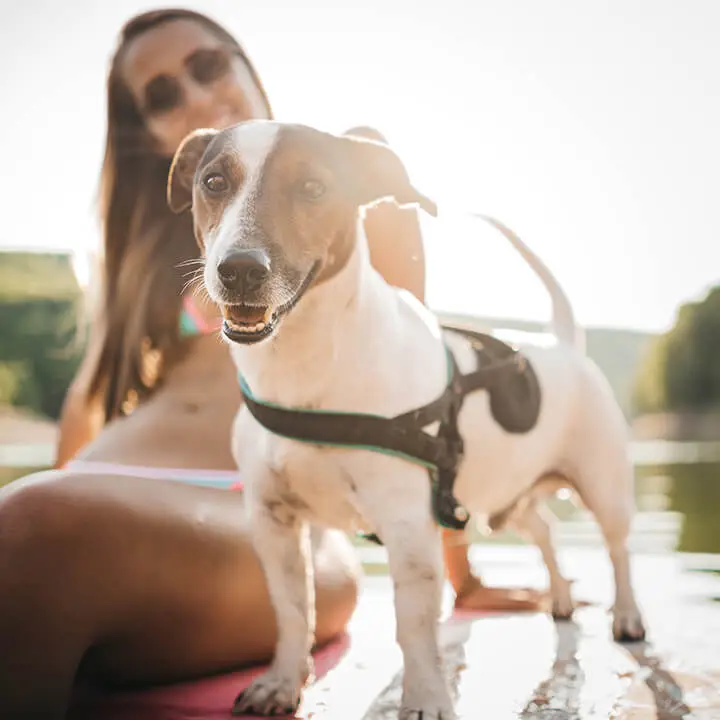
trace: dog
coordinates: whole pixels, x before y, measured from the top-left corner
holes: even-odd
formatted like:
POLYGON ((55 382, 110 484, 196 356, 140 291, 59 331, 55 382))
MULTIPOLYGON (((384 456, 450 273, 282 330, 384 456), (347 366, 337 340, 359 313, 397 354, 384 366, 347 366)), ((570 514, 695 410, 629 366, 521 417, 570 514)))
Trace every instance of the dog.
MULTIPOLYGON (((405 669, 400 719, 445 720, 456 717, 441 665, 438 636, 443 570, 440 532, 431 508, 433 496, 427 468, 391 453, 303 441, 267 430, 249 410, 252 403, 313 413, 361 413, 391 418, 432 403, 448 388, 448 349, 461 373, 475 371, 478 354, 465 337, 440 329, 437 318, 408 293, 389 286, 371 266, 362 222, 363 208, 388 200, 437 214, 437 205, 414 188, 400 159, 385 144, 272 121, 251 121, 222 131, 198 130, 185 139, 173 159, 168 182, 168 202, 175 213, 191 208, 195 233, 205 258, 202 281, 224 316, 222 331, 239 371, 246 400, 235 420, 232 439, 233 454, 246 479, 247 506, 254 544, 266 575, 280 634, 271 668, 239 696, 232 712, 271 715, 295 712, 310 674, 314 621, 312 569, 308 560, 308 522, 378 535, 386 547, 395 593, 397 639, 403 654, 405 669)), ((542 400, 535 424, 523 433, 508 432, 495 420, 490 393, 480 390, 466 396, 456 422, 465 447, 452 490, 460 508, 498 524, 512 521, 536 540, 548 568, 554 613, 566 617, 572 609, 569 587, 557 566, 547 521, 538 502, 561 484, 574 490, 599 522, 612 561, 616 588, 613 628, 616 639, 641 639, 645 632, 631 584, 627 541, 633 509, 633 477, 624 418, 603 375, 584 355, 568 299, 548 269, 507 227, 491 220, 531 264, 551 293, 557 345, 525 348, 521 356, 536 376, 542 400)))

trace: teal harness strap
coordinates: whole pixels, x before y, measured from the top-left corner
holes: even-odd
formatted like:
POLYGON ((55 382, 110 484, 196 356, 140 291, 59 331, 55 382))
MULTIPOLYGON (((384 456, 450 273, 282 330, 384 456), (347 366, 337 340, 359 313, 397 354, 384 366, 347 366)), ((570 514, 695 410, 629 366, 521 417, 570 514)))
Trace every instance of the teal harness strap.
MULTIPOLYGON (((321 444, 325 446, 361 449, 397 457, 433 469, 439 464, 434 456, 430 457, 425 454, 420 456, 403 448, 406 443, 401 442, 399 447, 387 443, 382 435, 389 435, 394 438, 397 434, 387 424, 401 422, 411 414, 424 426, 443 419, 439 417, 433 417, 435 406, 440 413, 445 410, 447 389, 439 399, 421 409, 431 416, 426 419, 418 417, 418 411, 391 418, 373 414, 312 409, 289 408, 256 398, 242 374, 238 373, 240 387, 245 400, 257 420, 275 434, 291 439, 312 444, 321 444), (282 413, 290 422, 277 422, 267 423, 267 414, 258 408, 269 409, 277 419, 276 413, 282 413), (328 433, 331 424, 335 424, 341 431, 328 433), (381 432, 367 433, 367 427, 379 428, 381 432), (348 422, 355 423, 355 429, 349 429, 348 422)), ((451 352, 447 349, 447 366, 448 388, 451 384, 456 367, 451 352)), ((421 431, 429 439, 437 438, 421 431)), ((404 427, 399 434, 408 435, 404 427)))

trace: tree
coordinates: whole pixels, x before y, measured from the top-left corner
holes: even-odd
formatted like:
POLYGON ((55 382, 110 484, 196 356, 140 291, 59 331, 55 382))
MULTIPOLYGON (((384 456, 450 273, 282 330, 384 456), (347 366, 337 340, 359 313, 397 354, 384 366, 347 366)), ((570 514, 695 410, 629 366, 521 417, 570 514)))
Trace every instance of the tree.
POLYGON ((81 295, 68 256, 59 254, 15 253, 1 253, 0 258, 0 403, 24 407, 53 418, 58 416, 66 390, 76 371, 83 349, 76 339, 81 295))
POLYGON ((634 399, 637 409, 642 412, 678 411, 700 411, 720 407, 720 286, 712 289, 701 301, 685 304, 680 308, 673 328, 653 342, 641 365, 637 379, 634 399))

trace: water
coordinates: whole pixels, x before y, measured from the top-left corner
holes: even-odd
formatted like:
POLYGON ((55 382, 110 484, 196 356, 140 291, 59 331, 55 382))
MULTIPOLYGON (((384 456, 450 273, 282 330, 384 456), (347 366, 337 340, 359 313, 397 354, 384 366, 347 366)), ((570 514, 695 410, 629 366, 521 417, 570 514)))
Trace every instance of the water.
MULTIPOLYGON (((632 544, 637 551, 664 552, 678 550, 684 552, 718 554, 717 568, 720 569, 720 452, 717 444, 707 445, 688 443, 679 444, 658 442, 633 445, 633 455, 636 460, 636 494, 637 514, 634 525, 632 544)), ((562 497, 550 500, 550 505, 561 521, 558 528, 558 542, 567 545, 594 545, 602 542, 597 526, 589 514, 562 497)), ((6 453, 0 457, 0 486, 41 467, 34 467, 27 456, 37 457, 39 466, 47 453, 28 453, 29 448, 5 446, 6 453), (26 468, 7 467, 11 458, 26 468)), ((490 538, 489 542, 508 543, 522 542, 517 536, 506 532, 490 538)))
MULTIPOLYGON (((634 444, 632 454, 636 462, 636 515, 634 519, 630 545, 632 551, 657 553, 675 551, 718 555, 717 562, 709 561, 713 569, 720 570, 720 443, 674 443, 654 441, 634 444)), ((558 497, 550 499, 549 505, 560 520, 556 532, 557 544, 568 546, 590 546, 602 544, 603 540, 596 522, 590 513, 578 507, 561 492, 558 497)), ((489 538, 483 537, 481 542, 500 543, 525 542, 512 532, 503 532, 489 538)), ((480 532, 475 539, 480 540, 480 532)))
POLYGON ((642 467, 637 470, 637 500, 639 512, 677 513, 681 521, 675 548, 683 552, 704 553, 720 553, 720 462, 698 462, 687 464, 674 464, 642 467))

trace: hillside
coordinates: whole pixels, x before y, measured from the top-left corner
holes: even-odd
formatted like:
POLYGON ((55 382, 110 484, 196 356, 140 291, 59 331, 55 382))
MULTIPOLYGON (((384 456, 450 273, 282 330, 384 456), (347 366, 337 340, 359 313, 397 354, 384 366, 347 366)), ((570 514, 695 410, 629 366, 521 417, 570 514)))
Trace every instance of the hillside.
MULTIPOLYGON (((72 376, 79 357, 79 348, 72 346, 74 324, 79 316, 79 291, 69 255, 60 253, 0 252, 0 402, 24 406, 53 415, 57 412, 66 384, 72 376)), ((625 413, 630 416, 632 388, 640 360, 653 336, 643 332, 606 328, 590 328, 587 332, 588 352, 607 376, 625 413)), ((531 332, 542 332, 547 329, 540 323, 489 317, 477 317, 442 313, 442 317, 480 328, 500 328, 531 332)))
POLYGON ((70 254, 64 253, 12 252, 0 251, 0 302, 40 299, 62 300, 77 297, 79 289, 72 267, 70 254))
MULTIPOLYGON (((596 362, 608 379, 625 414, 629 417, 632 413, 632 390, 640 363, 650 343, 655 336, 651 333, 632 330, 606 328, 586 328, 587 354, 596 362)), ((456 314, 440 313, 442 318, 459 323, 465 323, 478 328, 508 329, 531 333, 546 332, 547 326, 541 323, 492 317, 482 317, 456 314)))

